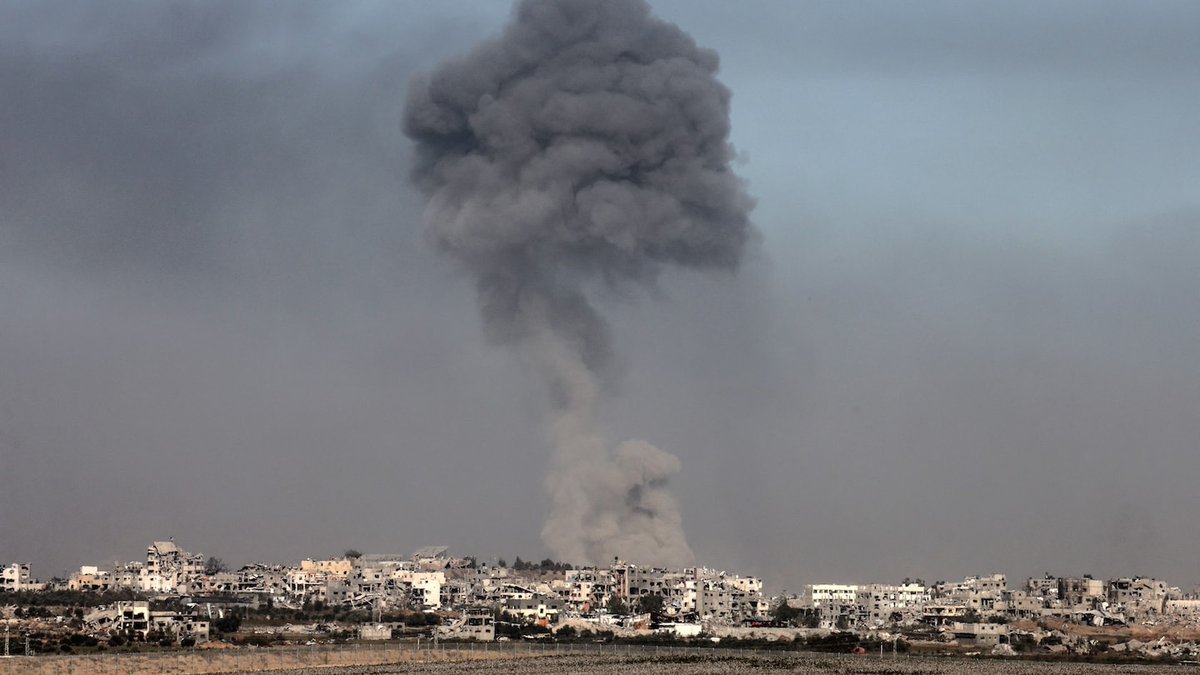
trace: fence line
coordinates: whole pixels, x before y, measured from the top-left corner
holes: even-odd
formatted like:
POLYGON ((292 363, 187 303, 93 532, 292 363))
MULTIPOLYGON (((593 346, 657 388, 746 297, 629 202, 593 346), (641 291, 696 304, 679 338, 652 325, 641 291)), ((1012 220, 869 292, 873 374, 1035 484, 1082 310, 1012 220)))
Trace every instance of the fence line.
MULTIPOLYGON (((179 675, 195 675, 234 671, 263 671, 324 666, 384 665, 409 661, 453 661, 561 655, 633 656, 678 656, 794 658, 799 655, 816 653, 793 650, 714 646, 613 643, 568 643, 541 641, 486 642, 447 642, 436 639, 414 642, 364 642, 340 645, 289 645, 277 647, 250 647, 159 652, 74 655, 51 655, 0 659, 0 675, 61 675, 151 673, 175 673, 179 675)), ((839 658, 842 654, 822 653, 823 657, 839 658)))

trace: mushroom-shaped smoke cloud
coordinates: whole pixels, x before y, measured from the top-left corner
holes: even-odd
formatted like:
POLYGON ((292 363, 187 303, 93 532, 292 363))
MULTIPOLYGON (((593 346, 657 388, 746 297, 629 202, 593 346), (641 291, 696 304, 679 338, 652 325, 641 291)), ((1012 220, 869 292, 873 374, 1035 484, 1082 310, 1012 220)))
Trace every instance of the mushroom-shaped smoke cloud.
POLYGON ((404 130, 417 144, 416 184, 428 196, 424 222, 435 245, 465 266, 475 279, 487 336, 494 342, 522 348, 546 375, 558 408, 550 433, 555 450, 547 483, 552 505, 542 537, 559 557, 578 563, 604 562, 616 556, 653 564, 678 565, 692 561, 678 507, 665 482, 680 469, 677 458, 639 440, 611 448, 593 420, 599 376, 609 364, 610 348, 606 324, 584 294, 590 278, 612 283, 650 280, 665 263, 700 268, 734 269, 753 230, 747 215, 754 204, 730 166, 734 153, 728 141, 730 92, 715 78, 719 59, 677 27, 653 16, 643 0, 521 0, 502 35, 410 82, 404 130))

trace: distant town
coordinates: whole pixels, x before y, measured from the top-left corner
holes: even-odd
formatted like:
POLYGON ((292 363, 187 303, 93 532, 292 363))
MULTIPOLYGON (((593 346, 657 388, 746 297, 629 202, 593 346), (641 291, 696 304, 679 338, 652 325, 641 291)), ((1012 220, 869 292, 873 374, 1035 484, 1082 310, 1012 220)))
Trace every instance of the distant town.
POLYGON ((487 642, 524 639, 636 639, 793 642, 804 644, 866 642, 898 648, 997 654, 1131 652, 1180 656, 1196 653, 1200 597, 1157 579, 1137 577, 1097 579, 1090 576, 1029 578, 1013 589, 1004 574, 973 576, 952 582, 905 579, 898 583, 810 584, 797 595, 766 597, 759 577, 700 567, 665 570, 616 559, 607 567, 579 567, 547 559, 539 562, 452 556, 446 547, 426 547, 409 554, 377 554, 349 550, 337 556, 285 565, 253 563, 232 571, 218 558, 190 552, 172 540, 151 542, 142 560, 104 565, 84 565, 67 578, 38 581, 28 563, 3 564, 0 579, 0 615, 5 627, 4 655, 130 649, 143 644, 159 648, 202 647, 208 644, 320 644, 340 641, 425 639, 487 642))

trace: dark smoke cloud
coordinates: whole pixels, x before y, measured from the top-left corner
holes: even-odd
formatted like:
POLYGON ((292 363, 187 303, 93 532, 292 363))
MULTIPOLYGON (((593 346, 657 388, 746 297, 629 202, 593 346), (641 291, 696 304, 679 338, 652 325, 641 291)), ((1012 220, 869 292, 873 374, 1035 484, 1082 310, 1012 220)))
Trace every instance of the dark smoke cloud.
POLYGON ((544 372, 559 409, 551 431, 555 452, 547 483, 552 507, 542 537, 557 554, 575 562, 600 562, 616 556, 669 564, 688 563, 693 555, 683 536, 678 506, 664 486, 679 469, 678 459, 640 440, 611 449, 592 417, 600 379, 610 360, 608 328, 585 294, 594 279, 613 284, 652 279, 662 264, 721 269, 735 269, 752 232, 748 216, 753 203, 729 165, 735 154, 728 141, 730 93, 715 77, 719 58, 674 25, 655 18, 642 0, 525 0, 516 6, 512 20, 500 37, 411 81, 405 113, 405 131, 418 145, 415 181, 427 196, 425 227, 438 248, 464 265, 475 278, 486 333, 493 342, 518 347, 544 372))

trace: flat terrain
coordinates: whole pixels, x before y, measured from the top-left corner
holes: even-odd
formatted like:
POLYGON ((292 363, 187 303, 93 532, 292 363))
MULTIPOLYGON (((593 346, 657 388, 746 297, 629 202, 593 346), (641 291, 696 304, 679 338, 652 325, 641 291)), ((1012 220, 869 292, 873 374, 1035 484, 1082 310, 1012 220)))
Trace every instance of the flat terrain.
POLYGON ((963 674, 970 675, 1022 675, 1102 673, 1106 674, 1163 672, 1165 666, 1141 665, 1102 665, 1078 663, 1051 663, 1014 660, 898 657, 858 656, 810 654, 780 656, 670 655, 656 657, 649 655, 586 655, 534 656, 509 660, 491 660, 466 662, 412 663, 392 665, 274 671, 283 675, 383 675, 398 674, 449 675, 637 675, 641 674, 692 675, 724 675, 738 673, 752 673, 756 675, 836 674, 921 675, 963 674))

